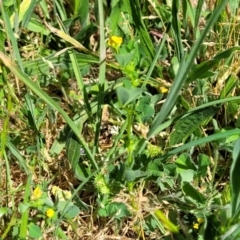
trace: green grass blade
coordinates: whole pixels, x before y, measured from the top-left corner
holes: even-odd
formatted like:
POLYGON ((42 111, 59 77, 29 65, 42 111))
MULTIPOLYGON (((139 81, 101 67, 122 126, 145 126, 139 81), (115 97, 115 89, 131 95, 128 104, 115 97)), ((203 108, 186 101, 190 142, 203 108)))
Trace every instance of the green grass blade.
POLYGON ((164 160, 165 160, 173 156, 174 155, 189 149, 198 145, 205 144, 209 142, 217 141, 217 140, 221 139, 226 138, 233 135, 240 135, 240 129, 233 129, 235 130, 231 130, 224 132, 218 133, 202 138, 200 138, 194 141, 192 141, 177 148, 170 151, 166 154, 157 160, 161 161, 164 160))
POLYGON ((7 139, 6 145, 15 158, 18 160, 20 167, 24 169, 24 170, 27 175, 30 171, 26 163, 26 161, 22 156, 16 147, 11 143, 9 139, 7 139))
POLYGON ((158 48, 152 63, 149 69, 145 79, 144 80, 144 84, 143 82, 142 88, 144 88, 148 82, 148 81, 151 76, 155 66, 159 58, 159 56, 163 49, 165 44, 166 38, 167 40, 168 33, 170 29, 170 25, 169 25, 165 33, 164 34, 163 39, 162 39, 160 44, 158 48))
POLYGON ((104 88, 105 84, 106 64, 106 46, 105 42, 104 25, 104 15, 103 4, 102 0, 98 0, 99 19, 100 33, 100 60, 99 77, 99 81, 98 88, 99 86, 98 103, 98 107, 96 117, 96 129, 94 142, 93 155, 96 153, 99 143, 99 139, 101 123, 102 113, 102 108, 104 100, 105 93, 104 88))
POLYGON ((74 16, 78 15, 82 28, 83 28, 89 25, 90 24, 89 17, 89 1, 81 1, 75 0, 74 3, 74 16))
POLYGON ((239 80, 237 76, 231 75, 227 78, 227 79, 220 94, 219 99, 223 99, 227 97, 231 92, 232 94, 233 89, 239 84, 239 80))
POLYGON ((54 1, 56 5, 57 11, 59 13, 61 21, 65 21, 67 19, 67 15, 64 7, 63 2, 62 0, 57 0, 59 1, 54 1))
POLYGON ((90 103, 90 100, 89 100, 85 85, 83 81, 82 75, 77 61, 76 55, 74 51, 69 51, 69 54, 73 68, 75 76, 77 81, 78 87, 82 94, 83 94, 84 102, 85 103, 84 106, 90 122, 94 121, 93 120, 90 103))
POLYGON ((16 59, 19 66, 22 71, 24 71, 22 62, 20 54, 18 47, 17 41, 13 31, 12 32, 12 27, 10 21, 10 19, 7 12, 4 8, 2 4, 2 2, 0 2, 0 5, 3 18, 5 26, 6 32, 7 35, 11 42, 13 49, 14 58, 16 59))
MULTIPOLYGON (((19 239, 24 240, 26 239, 27 235, 27 229, 28 221, 29 209, 26 209, 24 213, 22 214, 21 221, 19 237, 19 239)), ((29 198, 31 194, 32 177, 32 176, 33 175, 29 174, 25 188, 25 192, 24 197, 23 204, 27 204, 29 202, 29 198)))
POLYGON ((194 31, 194 35, 196 35, 198 28, 199 22, 200 16, 201 18, 201 13, 203 8, 204 2, 204 0, 198 0, 195 14, 195 22, 194 31))
POLYGON ((179 6, 179 0, 174 0, 172 4, 172 30, 175 41, 176 51, 179 63, 182 59, 184 54, 182 42, 181 36, 180 25, 178 16, 179 6))
POLYGON ((92 164, 95 169, 98 169, 97 163, 95 161, 94 157, 87 144, 81 135, 78 128, 70 118, 66 112, 51 98, 34 83, 27 75, 20 71, 17 67, 7 56, 0 52, 0 58, 5 65, 10 69, 12 73, 16 76, 25 84, 38 96, 49 105, 54 109, 58 111, 62 116, 75 134, 82 145, 82 146, 90 160, 92 164))
POLYGON ((29 22, 30 21, 35 7, 37 3, 37 1, 36 0, 32 0, 28 8, 27 9, 26 13, 23 15, 22 23, 22 27, 26 28, 28 26, 29 22))
POLYGON ((127 7, 128 12, 129 10, 129 15, 132 16, 135 26, 138 31, 140 36, 140 40, 145 51, 147 55, 150 59, 153 59, 155 51, 154 48, 153 44, 150 37, 147 29, 142 19, 142 15, 140 5, 139 0, 125 0, 124 3, 127 7))

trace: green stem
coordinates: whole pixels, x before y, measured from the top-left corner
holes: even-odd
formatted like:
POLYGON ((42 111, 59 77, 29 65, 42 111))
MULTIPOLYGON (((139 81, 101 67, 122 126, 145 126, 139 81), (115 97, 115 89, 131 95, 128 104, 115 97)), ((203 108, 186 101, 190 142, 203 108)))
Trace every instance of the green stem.
POLYGON ((128 167, 131 167, 133 162, 133 158, 132 154, 133 150, 132 143, 132 132, 133 116, 133 106, 135 105, 132 105, 127 111, 128 116, 127 117, 127 143, 128 155, 127 164, 128 162, 128 167))

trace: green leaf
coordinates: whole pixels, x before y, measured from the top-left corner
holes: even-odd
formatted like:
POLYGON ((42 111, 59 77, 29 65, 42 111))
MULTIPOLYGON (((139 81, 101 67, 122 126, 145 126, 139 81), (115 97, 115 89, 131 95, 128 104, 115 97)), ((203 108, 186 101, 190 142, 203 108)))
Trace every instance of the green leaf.
POLYGON ((18 207, 18 211, 22 214, 24 213, 29 209, 30 205, 29 203, 20 203, 18 207))
POLYGON ((124 203, 118 202, 113 202, 109 204, 106 208, 109 216, 112 216, 117 219, 120 219, 124 217, 130 216, 130 215, 129 211, 127 207, 124 203))
POLYGON ((18 161, 21 168, 23 168, 26 174, 28 174, 30 171, 28 165, 27 167, 26 161, 22 156, 18 149, 11 143, 9 139, 7 139, 7 143, 6 144, 8 148, 13 155, 18 161))
POLYGON ((186 81, 187 83, 188 84, 195 80, 200 78, 204 78, 204 76, 208 70, 212 68, 212 67, 218 63, 219 63, 219 60, 213 59, 211 60, 209 60, 201 63, 193 67, 192 70, 189 75, 186 81))
POLYGON ((162 171, 160 171, 159 166, 160 165, 155 162, 150 162, 148 165, 147 169, 147 173, 149 176, 160 177, 162 175, 162 171))
POLYGON ((240 224, 238 223, 233 225, 232 225, 228 231, 221 236, 221 240, 232 240, 237 239, 235 240, 239 239, 240 235, 240 224))
POLYGON ((27 233, 27 227, 29 219, 29 207, 28 209, 29 203, 29 198, 31 193, 32 179, 32 174, 29 174, 27 180, 27 182, 25 188, 24 199, 22 205, 22 214, 20 223, 20 229, 19 238, 22 239, 26 239, 27 233))
POLYGON ((219 107, 215 107, 213 106, 194 112, 194 113, 187 116, 178 121, 174 127, 174 131, 170 134, 170 143, 169 141, 170 146, 173 146, 182 142, 185 142, 188 137, 194 132, 194 130, 198 127, 206 120, 210 117, 214 115, 219 109, 219 107))
POLYGON ((238 78, 236 76, 232 75, 230 75, 227 79, 225 83, 224 81, 224 85, 220 94, 219 99, 222 99, 226 97, 231 93, 238 83, 238 78))
POLYGON ((67 218, 67 219, 71 219, 75 217, 79 214, 80 210, 78 207, 71 202, 67 201, 60 201, 57 206, 58 211, 63 214, 63 216, 67 218))
POLYGON ((69 238, 65 235, 64 231, 60 228, 57 228, 57 233, 59 237, 59 239, 65 240, 69 240, 69 238))
POLYGON ((40 33, 47 36, 50 34, 50 31, 46 29, 46 28, 43 24, 39 23, 39 21, 33 18, 31 18, 31 19, 27 25, 27 27, 30 31, 40 33))
POLYGON ((177 173, 181 173, 179 172, 190 169, 194 171, 196 170, 196 167, 192 161, 190 155, 188 154, 181 154, 179 158, 176 159, 175 163, 177 166, 177 173))
POLYGON ((75 134, 74 136, 71 132, 69 139, 68 138, 67 149, 67 157, 68 159, 71 164, 72 168, 75 169, 79 161, 81 150, 81 146, 77 139, 76 140, 75 134))
POLYGON ((210 164, 210 160, 208 156, 204 154, 199 154, 198 159, 198 168, 197 173, 199 177, 205 177, 207 173, 207 168, 210 164))
POLYGON ((35 223, 30 223, 28 226, 29 233, 29 237, 33 238, 36 239, 34 238, 38 238, 42 237, 42 235, 41 228, 37 225, 33 224, 35 223))
POLYGON ((150 58, 152 60, 154 56, 155 50, 147 29, 142 19, 142 14, 140 5, 139 0, 124 0, 124 5, 125 5, 129 15, 132 16, 135 27, 139 33, 140 37, 140 40, 144 49, 145 53, 149 59, 150 58))
POLYGON ((69 219, 72 219, 77 216, 80 212, 80 210, 77 206, 73 205, 74 206, 69 207, 67 212, 65 213, 65 217, 69 219))
POLYGON ((121 104, 125 106, 133 101, 141 94, 142 94, 143 90, 139 88, 134 88, 128 89, 124 87, 121 86, 116 89, 116 90, 118 98, 118 100, 119 100, 121 104))
POLYGON ((189 197, 194 200, 195 203, 200 204, 204 204, 206 200, 204 196, 205 195, 203 195, 193 187, 191 183, 187 182, 184 182, 182 186, 182 190, 184 194, 188 197, 189 197))
POLYGON ((210 142, 216 141, 220 139, 228 138, 229 136, 236 135, 240 135, 240 129, 232 129, 234 130, 229 130, 225 132, 222 132, 218 133, 192 141, 188 143, 174 149, 170 151, 166 154, 158 158, 158 162, 160 162, 167 159, 172 156, 186 150, 188 150, 194 146, 200 145, 203 144, 210 142))
POLYGON ((125 180, 131 182, 137 179, 138 178, 140 178, 145 176, 148 175, 140 170, 125 169, 127 170, 125 170, 125 174, 124 176, 125 180))
POLYGON ((216 55, 213 59, 203 62, 193 67, 193 68, 188 77, 186 81, 188 84, 197 79, 206 77, 206 73, 214 66, 220 62, 220 60, 228 58, 235 52, 240 50, 240 47, 233 47, 216 55))
POLYGON ((232 217, 238 217, 240 212, 240 176, 239 172, 240 166, 240 139, 238 139, 235 144, 233 151, 232 157, 233 159, 230 171, 230 179, 232 194, 231 211, 232 217))
POLYGON ((78 180, 83 181, 87 179, 88 175, 88 173, 86 169, 82 163, 79 163, 81 151, 83 151, 82 145, 81 145, 76 137, 71 132, 67 142, 67 156, 68 160, 70 163, 75 175, 76 176, 78 180))
POLYGON ((135 52, 133 51, 129 53, 115 54, 115 56, 117 61, 121 67, 125 67, 129 64, 130 64, 133 59, 135 56, 135 52))
POLYGON ((7 213, 9 209, 6 207, 1 207, 0 210, 0 218, 5 214, 7 213))
POLYGON ((194 176, 195 172, 193 170, 189 169, 187 170, 183 170, 179 173, 181 177, 181 181, 182 183, 184 182, 188 182, 190 183, 194 178, 194 176))
POLYGON ((182 40, 181 38, 180 23, 178 16, 179 6, 179 0, 173 0, 172 7, 172 28, 173 36, 175 41, 176 51, 178 62, 180 62, 183 57, 184 52, 183 49, 182 40))
POLYGON ((75 0, 74 3, 74 16, 78 16, 81 24, 81 28, 82 28, 88 25, 89 23, 89 1, 77 1, 75 0))
POLYGON ((148 120, 149 118, 153 116, 155 111, 154 109, 154 105, 152 104, 151 103, 151 98, 149 96, 145 96, 141 98, 138 104, 135 109, 136 109, 136 110, 139 114, 141 117, 142 122, 144 122, 148 120))
POLYGON ((122 18, 121 15, 121 11, 120 4, 114 4, 116 5, 112 8, 110 16, 108 20, 109 24, 109 27, 111 31, 112 36, 113 35, 119 35, 118 25, 122 18))

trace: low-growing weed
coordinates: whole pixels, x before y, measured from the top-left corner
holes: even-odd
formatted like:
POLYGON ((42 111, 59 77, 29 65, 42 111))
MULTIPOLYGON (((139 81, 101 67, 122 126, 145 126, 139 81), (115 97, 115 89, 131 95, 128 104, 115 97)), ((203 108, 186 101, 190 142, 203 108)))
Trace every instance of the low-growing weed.
POLYGON ((0 186, 1 195, 0 218, 1 222, 0 233, 1 239, 189 239, 239 239, 239 184, 238 173, 240 160, 239 97, 238 41, 239 19, 235 16, 239 11, 239 4, 227 1, 175 1, 169 2, 131 0, 117 1, 27 1, 1 1, 0 56, 1 61, 0 94, 0 127, 1 131, 0 152, 1 167, 0 186))

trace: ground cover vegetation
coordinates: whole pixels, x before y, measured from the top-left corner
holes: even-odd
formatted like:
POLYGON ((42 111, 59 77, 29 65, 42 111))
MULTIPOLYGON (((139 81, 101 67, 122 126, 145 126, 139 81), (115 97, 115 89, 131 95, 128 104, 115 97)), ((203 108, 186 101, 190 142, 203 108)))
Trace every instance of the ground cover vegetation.
POLYGON ((180 239, 214 239, 231 240, 240 238, 240 171, 239 62, 239 35, 240 29, 239 0, 205 1, 114 0, 110 1, 44 0, 2 0, 0 4, 0 59, 1 63, 0 86, 0 239, 119 239, 123 240, 138 239, 180 239))

